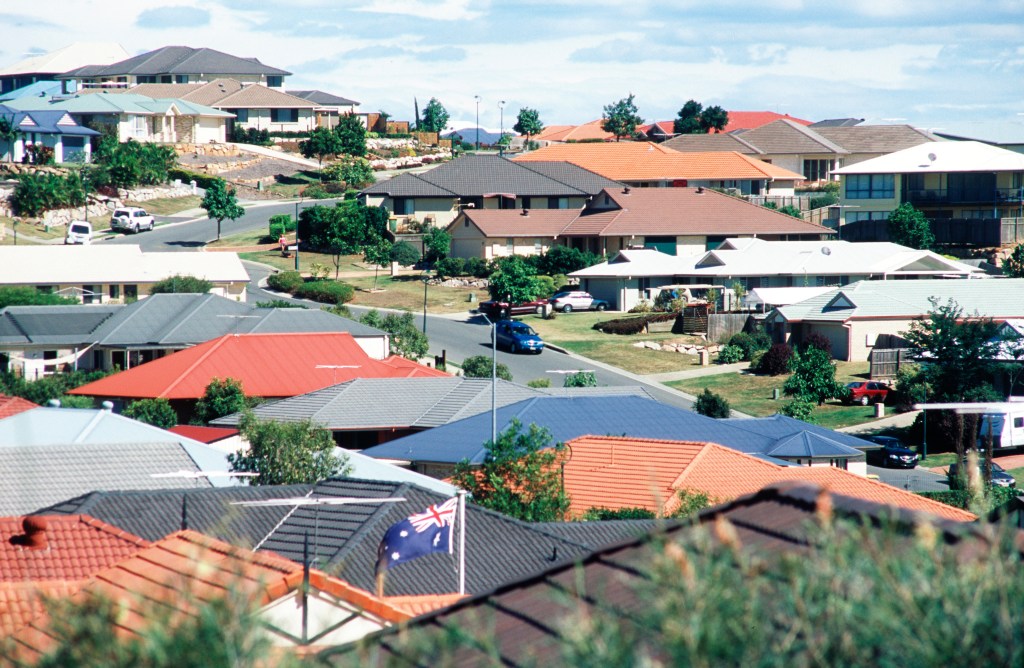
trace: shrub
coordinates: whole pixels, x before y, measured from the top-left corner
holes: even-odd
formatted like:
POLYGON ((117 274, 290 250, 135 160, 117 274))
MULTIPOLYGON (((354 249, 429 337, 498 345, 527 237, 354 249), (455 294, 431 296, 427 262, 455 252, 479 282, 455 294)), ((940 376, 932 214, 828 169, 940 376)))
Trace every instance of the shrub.
POLYGON ((825 352, 831 356, 832 348, 831 340, 819 332, 813 331, 803 338, 802 349, 806 350, 810 348, 816 348, 825 352))
POLYGON ((418 262, 421 256, 420 251, 413 245, 406 241, 400 241, 392 246, 390 253, 391 260, 398 263, 401 266, 409 266, 418 262))
POLYGON ((645 299, 641 299, 635 306, 629 309, 628 313, 638 313, 642 314, 651 313, 653 310, 653 306, 650 301, 645 299))
POLYGON ((255 304, 255 308, 291 308, 305 309, 309 308, 305 305, 282 299, 274 299, 267 301, 257 301, 255 304))
POLYGON ((663 322, 675 320, 677 314, 673 313, 657 313, 644 314, 639 316, 597 322, 591 327, 598 331, 609 334, 631 335, 643 332, 647 324, 651 322, 663 322))
POLYGON ((124 409, 123 415, 151 425, 166 429, 174 426, 179 422, 176 413, 167 399, 163 398, 135 400, 124 409))
POLYGON ((743 349, 738 346, 732 345, 727 345, 719 351, 717 361, 721 364, 730 364, 737 363, 743 360, 743 349))
POLYGON ((541 378, 528 381, 527 386, 533 388, 539 389, 551 387, 551 383, 550 379, 546 378, 541 378))
POLYGON ((838 196, 835 194, 829 193, 827 194, 811 196, 809 199, 809 209, 815 209, 830 206, 838 202, 838 196))
POLYGON ((194 180, 197 186, 204 189, 209 187, 214 182, 224 180, 218 177, 179 168, 173 168, 168 171, 168 178, 172 180, 181 180, 183 184, 187 184, 194 180))
POLYGON ((447 257, 439 260, 435 263, 434 268, 437 275, 441 277, 454 277, 464 275, 465 266, 465 262, 462 258, 452 257, 447 257))
POLYGON ((578 372, 566 375, 563 385, 566 388, 576 388, 597 387, 597 380, 594 372, 588 371, 578 371, 578 372))
POLYGON ((82 183, 76 172, 63 176, 56 174, 41 174, 23 174, 19 176, 17 186, 9 198, 10 203, 18 214, 24 216, 38 216, 48 210, 73 206, 81 206, 86 201, 82 183))
POLYGON ((734 346, 738 347, 743 351, 743 355, 742 359, 749 361, 754 348, 754 342, 750 335, 744 332, 739 332, 730 337, 727 343, 730 346, 734 346))
POLYGON ((150 294, 173 293, 192 293, 203 294, 208 292, 214 286, 210 281, 189 275, 175 275, 154 283, 150 289, 150 294))
POLYGON ((343 192, 343 189, 339 189, 333 194, 329 191, 329 187, 337 185, 338 184, 327 183, 325 184, 312 184, 302 189, 300 193, 302 197, 313 199, 328 199, 333 197, 338 193, 343 192))
POLYGON ((728 401, 722 396, 711 392, 706 386, 702 393, 698 395, 694 405, 694 411, 705 416, 718 419, 730 417, 730 406, 728 401))
MULTIPOLYGON (((491 356, 485 355, 476 355, 465 359, 462 366, 464 376, 470 378, 491 378, 493 361, 491 356)), ((507 365, 498 362, 495 369, 496 376, 500 379, 510 381, 514 380, 512 374, 507 365)))
POLYGON ((289 214, 277 214, 269 218, 269 236, 275 240, 279 238, 286 233, 295 231, 297 223, 289 214))
POLYGON ((555 285, 554 280, 552 277, 544 275, 535 276, 538 287, 538 297, 549 298, 555 293, 555 285))
POLYGON ((625 507, 616 509, 598 508, 594 507, 585 511, 582 517, 582 521, 634 520, 639 519, 652 519, 656 518, 655 513, 644 508, 636 507, 625 507))
POLYGON ((295 290, 293 294, 297 297, 328 304, 343 304, 351 301, 354 295, 354 288, 350 285, 339 281, 325 280, 319 280, 304 283, 295 290))
POLYGON ((285 271, 280 273, 270 274, 267 278, 267 284, 273 291, 282 292, 293 293, 301 287, 305 282, 300 273, 295 271, 285 271))
POLYGON ((464 271, 469 275, 479 278, 488 278, 493 271, 493 267, 484 259, 477 257, 472 257, 465 261, 464 271))
POLYGON ((763 355, 756 368, 757 373, 773 376, 781 375, 789 372, 789 365, 793 355, 792 349, 788 344, 780 343, 772 345, 763 355))
POLYGON ((814 423, 813 415, 815 404, 811 401, 805 399, 797 398, 780 408, 779 413, 786 416, 809 423, 814 423))

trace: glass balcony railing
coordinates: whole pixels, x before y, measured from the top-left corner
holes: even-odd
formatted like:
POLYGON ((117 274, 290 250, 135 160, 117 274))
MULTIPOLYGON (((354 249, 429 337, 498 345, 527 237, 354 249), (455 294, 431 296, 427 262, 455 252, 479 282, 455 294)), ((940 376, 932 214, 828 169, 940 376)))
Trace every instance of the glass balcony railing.
POLYGON ((916 205, 968 204, 1021 203, 1024 199, 1024 188, 998 188, 996 189, 910 189, 905 191, 904 200, 916 205))

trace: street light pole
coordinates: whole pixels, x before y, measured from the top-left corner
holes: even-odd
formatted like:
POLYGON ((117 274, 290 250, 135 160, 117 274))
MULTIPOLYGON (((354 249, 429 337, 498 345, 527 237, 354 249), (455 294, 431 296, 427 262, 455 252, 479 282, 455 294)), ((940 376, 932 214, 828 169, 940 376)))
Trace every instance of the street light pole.
POLYGON ((499 100, 500 120, 500 125, 499 148, 499 154, 503 156, 504 146, 504 136, 503 113, 503 109, 506 102, 505 100, 499 100))
POLYGON ((479 115, 479 107, 481 99, 480 95, 475 95, 474 98, 476 102, 476 150, 479 151, 480 147, 480 141, 479 134, 480 136, 479 115))
POLYGON ((497 432, 496 423, 496 382, 497 378, 496 373, 496 321, 492 321, 486 314, 480 314, 491 327, 492 347, 492 404, 491 408, 492 428, 492 436, 491 443, 495 445, 497 432))

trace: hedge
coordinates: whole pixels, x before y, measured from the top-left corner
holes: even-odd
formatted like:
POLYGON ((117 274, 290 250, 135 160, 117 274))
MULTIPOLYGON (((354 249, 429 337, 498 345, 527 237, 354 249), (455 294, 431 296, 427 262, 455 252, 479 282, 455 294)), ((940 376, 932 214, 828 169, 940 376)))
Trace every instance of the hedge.
MULTIPOLYGON (((920 496, 934 500, 947 505, 971 511, 970 504, 972 496, 968 490, 959 489, 957 490, 947 490, 916 492, 920 496)), ((1020 493, 1017 489, 993 486, 989 488, 986 498, 989 511, 1002 507, 1020 493)))
POLYGON ((198 187, 204 188, 208 188, 212 183, 224 180, 219 177, 209 175, 178 168, 173 168, 168 171, 168 176, 169 180, 180 179, 184 184, 188 184, 190 181, 195 180, 198 187))
POLYGON ((268 136, 274 138, 309 138, 311 132, 307 131, 269 131, 268 136))
POLYGON ((270 274, 267 278, 268 287, 275 291, 282 292, 292 293, 296 291, 304 285, 305 281, 299 272, 293 271, 287 271, 274 274, 270 274))
POLYGON ((606 321, 596 322, 591 328, 604 333, 611 334, 631 335, 643 332, 647 324, 651 322, 664 322, 674 320, 678 317, 676 313, 652 313, 634 317, 622 318, 606 321))
POLYGON ((308 299, 322 303, 340 305, 344 304, 352 300, 354 296, 354 288, 350 285, 339 281, 327 280, 318 280, 304 283, 292 293, 295 297, 308 299))

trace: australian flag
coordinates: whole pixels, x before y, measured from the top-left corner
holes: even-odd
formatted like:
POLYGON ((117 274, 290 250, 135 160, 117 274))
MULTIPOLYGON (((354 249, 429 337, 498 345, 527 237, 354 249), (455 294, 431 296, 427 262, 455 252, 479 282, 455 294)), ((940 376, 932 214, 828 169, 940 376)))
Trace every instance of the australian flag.
POLYGON ((392 525, 385 534, 378 549, 377 573, 396 565, 436 552, 452 552, 452 534, 457 508, 457 497, 453 497, 443 503, 432 505, 423 512, 411 516, 392 525))

